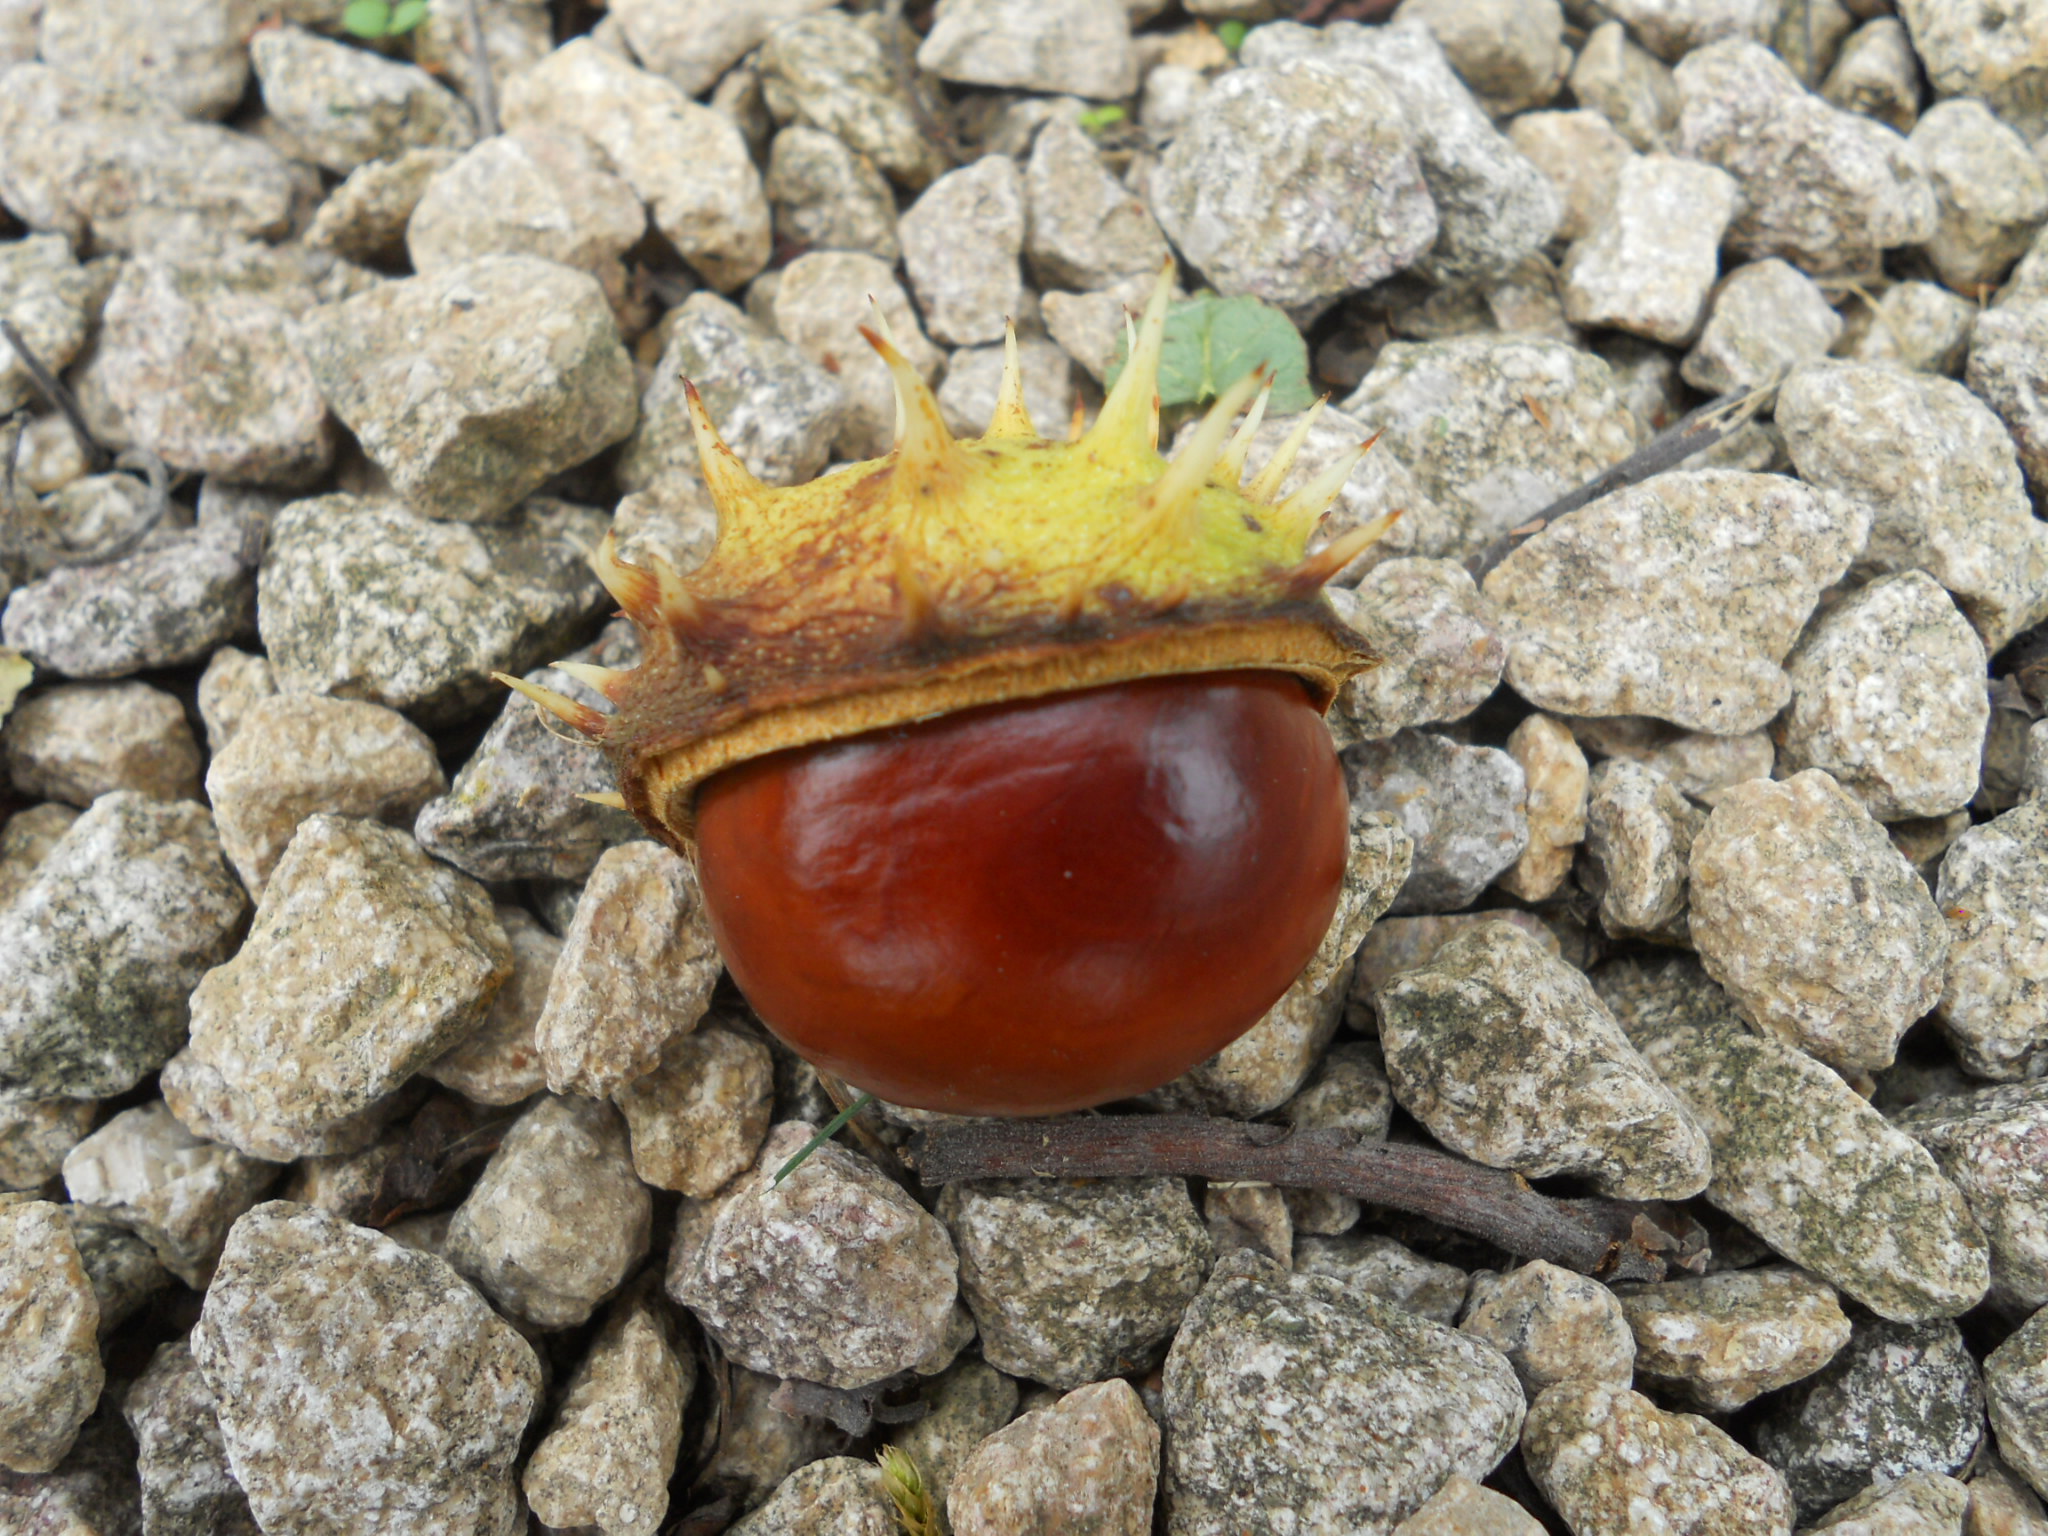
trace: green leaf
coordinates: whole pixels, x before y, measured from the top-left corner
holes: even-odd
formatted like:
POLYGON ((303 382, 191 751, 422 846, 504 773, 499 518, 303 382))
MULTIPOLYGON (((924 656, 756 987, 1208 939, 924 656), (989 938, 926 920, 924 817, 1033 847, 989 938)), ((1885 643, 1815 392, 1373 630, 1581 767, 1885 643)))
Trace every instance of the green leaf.
POLYGON ((1240 50, 1248 34, 1249 26, 1241 20, 1228 20, 1219 24, 1215 30, 1218 39, 1233 55, 1240 50))
POLYGON ((419 26, 427 17, 429 10, 429 0, 400 0, 393 10, 387 29, 387 35, 399 35, 410 31, 419 26))
POLYGON ((1128 114, 1125 108, 1117 104, 1111 103, 1096 106, 1081 113, 1077 119, 1078 126, 1092 136, 1096 136, 1113 126, 1127 120, 1128 114))
MULTIPOLYGON (((1224 298, 1206 293, 1174 305, 1168 316, 1160 366, 1159 393, 1162 406, 1199 404, 1212 398, 1263 362, 1273 369, 1274 381, 1269 410, 1275 416, 1305 409, 1316 397, 1309 383, 1307 346, 1291 320, 1279 309, 1247 296, 1224 298)), ((1126 343, 1120 342, 1117 355, 1104 380, 1112 387, 1124 364, 1126 343)))
POLYGON ((342 13, 340 23, 343 29, 356 36, 377 40, 387 35, 392 15, 389 0, 349 0, 342 13))

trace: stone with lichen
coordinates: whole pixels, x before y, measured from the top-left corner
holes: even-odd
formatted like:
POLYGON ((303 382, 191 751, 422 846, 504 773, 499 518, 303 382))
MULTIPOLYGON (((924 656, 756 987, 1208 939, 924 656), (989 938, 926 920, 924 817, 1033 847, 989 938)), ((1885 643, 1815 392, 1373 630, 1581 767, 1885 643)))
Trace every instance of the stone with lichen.
POLYGON ((864 1158, 827 1142, 777 1185, 774 1174, 812 1137, 814 1126, 787 1121, 772 1130, 755 1165, 719 1198, 695 1240, 673 1245, 667 1294, 693 1312, 727 1356, 750 1369, 842 1388, 860 1388, 920 1365, 941 1368, 958 1348, 958 1260, 946 1228, 864 1158))
POLYGON ((1602 1192, 1626 1198, 1686 1198, 1707 1185, 1710 1169, 1707 1140, 1689 1112, 1643 1061, 1584 976, 1507 923, 1478 924, 1444 944, 1425 965, 1399 974, 1374 995, 1387 1068, 1397 1101, 1449 1148, 1482 1163, 1534 1177, 1571 1173, 1588 1177, 1602 1192))
POLYGON ((1603 967, 1595 979, 1598 990, 1653 1069, 1683 1099, 1711 1146, 1713 1173, 1704 1194, 1707 1202, 1738 1220, 1776 1251, 1883 1316, 1907 1322, 1958 1315, 1975 1306, 1989 1288, 1989 1251, 1958 1190, 1910 1137, 1892 1126, 1837 1075, 1804 1053, 1744 1028, 1731 1001, 1693 961, 1680 959, 1656 967, 1628 960, 1603 967))
POLYGON ((1180 1178, 1097 1181, 990 1180, 946 1186, 937 1205, 959 1255, 962 1295, 977 1321, 984 1358, 1004 1372, 1064 1389, 1155 1364, 1209 1270, 1213 1244, 1180 1178))

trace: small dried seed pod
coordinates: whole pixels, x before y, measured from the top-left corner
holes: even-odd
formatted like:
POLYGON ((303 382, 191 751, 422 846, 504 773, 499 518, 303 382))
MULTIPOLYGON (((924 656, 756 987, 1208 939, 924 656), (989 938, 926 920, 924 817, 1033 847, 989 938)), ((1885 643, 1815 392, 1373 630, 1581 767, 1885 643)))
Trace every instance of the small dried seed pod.
POLYGON ((607 750, 624 805, 669 846, 695 858, 726 965, 767 1024, 810 1060, 893 1102, 964 1113, 1046 1114, 1133 1095, 1174 1077, 1256 1023, 1311 955, 1333 913, 1345 858, 1346 792, 1320 712, 1372 656, 1320 591, 1392 518, 1306 553, 1310 537, 1368 443, 1288 498, 1277 495, 1312 416, 1249 484, 1241 472, 1271 381, 1258 371, 1225 390, 1175 460, 1159 456, 1156 377, 1172 286, 1166 270, 1135 331, 1126 368, 1088 431, 1062 443, 1040 436, 1024 407, 1014 335, 995 417, 981 439, 953 439, 930 391, 886 336, 868 333, 898 386, 897 442, 889 454, 789 489, 761 485, 717 436, 694 390, 687 391, 705 477, 721 516, 715 553, 691 574, 620 563, 609 538, 593 557, 599 575, 643 633, 645 660, 635 670, 572 669, 614 704, 610 714, 505 677, 607 750))

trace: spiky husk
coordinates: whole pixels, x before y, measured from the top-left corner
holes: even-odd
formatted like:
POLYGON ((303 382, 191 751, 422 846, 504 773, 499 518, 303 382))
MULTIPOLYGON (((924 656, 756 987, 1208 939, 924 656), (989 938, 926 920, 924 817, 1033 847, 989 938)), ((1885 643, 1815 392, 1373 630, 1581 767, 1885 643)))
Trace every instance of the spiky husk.
POLYGON ((573 668, 615 705, 609 715, 510 678, 503 679, 602 744, 616 766, 623 804, 678 850, 688 847, 696 787, 716 772, 755 757, 974 707, 1161 675, 1248 669, 1293 672, 1325 709, 1345 679, 1376 660, 1322 599, 1321 586, 1384 530, 1385 519, 1307 556, 1309 538, 1368 443, 1289 498, 1276 494, 1308 427, 1307 420, 1249 485, 1239 481, 1271 381, 1257 372, 1224 392, 1171 463, 1159 455, 1156 376, 1173 276, 1166 270, 1137 328, 1129 362, 1092 427, 1071 442, 1041 438, 1026 411, 1013 335, 996 415, 983 438, 954 440, 933 395, 885 334, 867 333, 898 386, 897 442, 889 454, 788 489, 760 484, 716 434, 693 387, 685 390, 720 528, 713 556, 690 574, 620 563, 608 536, 592 564, 644 638, 644 662, 633 671, 573 668))

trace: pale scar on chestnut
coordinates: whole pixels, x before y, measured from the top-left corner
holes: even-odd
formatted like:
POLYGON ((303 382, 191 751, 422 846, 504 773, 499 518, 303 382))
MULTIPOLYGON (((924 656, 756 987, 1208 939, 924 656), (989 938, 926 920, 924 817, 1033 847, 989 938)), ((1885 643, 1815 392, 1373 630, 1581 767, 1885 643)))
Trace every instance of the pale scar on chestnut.
POLYGON ((720 532, 712 556, 692 572, 622 563, 609 535, 592 557, 597 574, 642 634, 643 663, 630 671, 560 663, 612 703, 608 713, 512 677, 500 678, 599 744, 615 766, 619 804, 698 868, 727 965, 767 1024, 809 1058, 897 1102, 986 1113, 1044 1113, 1155 1087, 1251 1026, 1309 958, 1334 908, 1343 859, 1343 779, 1319 720, 1345 680, 1377 660, 1320 589, 1392 524, 1394 512, 1307 552, 1321 519, 1370 443, 1359 444, 1290 496, 1279 491, 1321 408, 1306 414, 1257 476, 1243 472, 1272 384, 1261 369, 1225 388, 1172 460, 1160 456, 1157 375, 1173 281, 1167 267, 1129 341, 1129 359, 1093 425, 1061 442, 1040 435, 1026 408, 1014 330, 993 420, 981 438, 955 439, 934 396, 886 333, 865 332, 896 384, 896 441, 890 453, 788 489, 762 485, 717 434, 694 387, 685 393, 720 532), (1142 988, 1200 976, 1184 1009, 1148 1023, 1153 1043, 1116 1038, 1142 988), (1257 910, 1295 908, 1270 921, 1192 909, 1189 890, 1228 900, 1236 871, 1257 910), (1235 926, 1274 952, 1233 971, 1219 953, 1235 926), (1088 808, 1090 775, 1125 786, 1111 805, 1088 808), (1222 807, 1229 829, 1203 829, 1199 802, 1222 807), (846 799, 858 776, 894 804, 846 799), (1085 762, 1060 757, 1060 732, 1085 745, 1085 762), (785 951, 766 952, 777 923, 794 928, 785 951), (964 762, 982 764, 973 783, 949 780, 964 762))

